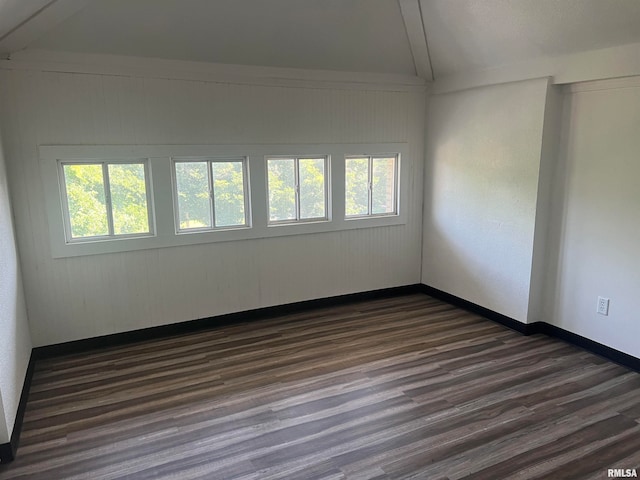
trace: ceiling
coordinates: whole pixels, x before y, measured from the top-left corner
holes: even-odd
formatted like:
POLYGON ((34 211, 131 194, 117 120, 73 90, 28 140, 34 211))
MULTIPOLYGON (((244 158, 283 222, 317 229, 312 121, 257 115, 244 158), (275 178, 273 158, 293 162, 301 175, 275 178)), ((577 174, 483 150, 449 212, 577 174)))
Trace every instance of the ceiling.
POLYGON ((423 8, 423 18, 434 71, 440 76, 482 68, 488 68, 546 56, 555 56, 627 44, 640 42, 640 0, 421 0, 423 8))
POLYGON ((23 48, 88 53, 102 53, 232 64, 414 75, 427 71, 436 78, 481 68, 488 68, 548 56, 554 56, 640 42, 640 0, 0 0, 0 51, 12 53, 23 48), (426 63, 429 69, 420 69, 426 63))

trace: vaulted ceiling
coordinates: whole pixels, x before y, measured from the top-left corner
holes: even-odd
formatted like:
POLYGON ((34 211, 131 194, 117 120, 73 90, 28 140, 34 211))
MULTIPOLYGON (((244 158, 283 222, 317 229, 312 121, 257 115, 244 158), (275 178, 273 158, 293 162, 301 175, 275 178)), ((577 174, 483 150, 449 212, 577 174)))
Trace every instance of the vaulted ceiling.
POLYGON ((640 0, 0 0, 0 52, 7 54, 27 48, 31 49, 138 56, 232 64, 417 75, 430 79, 477 69, 489 68, 542 57, 554 56, 640 42, 640 0))

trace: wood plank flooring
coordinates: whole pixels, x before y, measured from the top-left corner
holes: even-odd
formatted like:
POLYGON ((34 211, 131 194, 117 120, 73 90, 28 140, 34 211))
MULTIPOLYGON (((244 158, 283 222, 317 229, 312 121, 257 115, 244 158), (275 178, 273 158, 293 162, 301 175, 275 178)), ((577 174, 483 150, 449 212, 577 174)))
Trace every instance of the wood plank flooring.
POLYGON ((540 335, 525 337, 478 316, 420 294, 321 309, 170 338, 39 361, 33 378, 17 460, 0 468, 0 479, 81 479, 462 479, 607 479, 607 468, 640 468, 640 375, 562 342, 540 335))

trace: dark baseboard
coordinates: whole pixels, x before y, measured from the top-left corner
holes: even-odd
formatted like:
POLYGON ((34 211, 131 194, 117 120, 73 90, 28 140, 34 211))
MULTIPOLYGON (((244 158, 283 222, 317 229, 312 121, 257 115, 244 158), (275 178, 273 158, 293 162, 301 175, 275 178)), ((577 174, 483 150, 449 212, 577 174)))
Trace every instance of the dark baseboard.
POLYGON ((537 322, 526 324, 451 294, 421 283, 420 288, 423 293, 477 314, 506 326, 525 335, 543 334, 560 339, 640 373, 640 359, 561 328, 545 322, 537 322))
POLYGON ((15 457, 35 363, 38 359, 80 353, 98 348, 117 346, 147 340, 194 332, 232 324, 249 322, 261 319, 360 301, 398 296, 416 293, 423 293, 494 321, 525 335, 544 334, 561 339, 636 371, 640 371, 640 359, 611 348, 589 339, 543 322, 526 324, 446 292, 424 284, 415 284, 405 286, 395 287, 285 304, 178 323, 57 344, 33 349, 26 375, 14 428, 10 443, 0 444, 0 464, 12 461, 15 457))
POLYGON ((420 287, 422 292, 428 295, 477 314, 492 320, 520 333, 527 335, 538 333, 537 328, 532 328, 537 324, 526 324, 481 306, 469 301, 446 292, 421 283, 420 287))
POLYGON ((13 431, 9 443, 0 444, 0 464, 4 464, 14 460, 18 447, 28 398, 31 384, 35 366, 35 357, 32 351, 25 376, 17 411, 13 431))
POLYGON ((80 353, 98 348, 117 346, 147 340, 200 331, 227 325, 247 322, 320 308, 379 298, 398 296, 421 292, 421 284, 410 285, 329 297, 255 309, 166 325, 68 342, 35 348, 33 352, 36 359, 80 353))
POLYGON ((563 340, 612 361, 635 371, 640 372, 640 358, 635 357, 597 342, 590 339, 544 322, 537 322, 540 327, 540 333, 563 340))

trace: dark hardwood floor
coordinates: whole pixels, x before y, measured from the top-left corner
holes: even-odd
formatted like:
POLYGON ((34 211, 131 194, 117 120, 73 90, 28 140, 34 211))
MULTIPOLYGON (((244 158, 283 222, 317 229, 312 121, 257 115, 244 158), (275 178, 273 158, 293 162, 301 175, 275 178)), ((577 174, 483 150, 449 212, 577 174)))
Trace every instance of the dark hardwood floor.
POLYGON ((170 338, 37 361, 16 461, 0 467, 1 479, 343 479, 576 479, 607 478, 607 468, 640 468, 640 375, 562 342, 539 335, 525 337, 488 320, 420 294, 321 309, 170 338))

